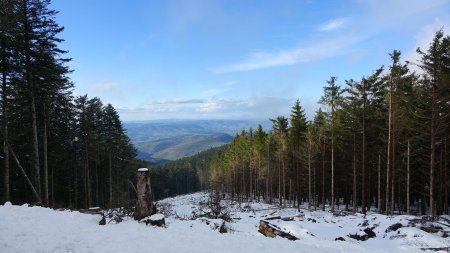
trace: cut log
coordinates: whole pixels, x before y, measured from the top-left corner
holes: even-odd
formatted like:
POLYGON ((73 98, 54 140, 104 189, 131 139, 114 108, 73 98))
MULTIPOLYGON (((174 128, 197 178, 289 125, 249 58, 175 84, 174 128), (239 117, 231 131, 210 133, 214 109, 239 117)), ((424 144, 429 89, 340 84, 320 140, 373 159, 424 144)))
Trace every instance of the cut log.
POLYGON ((402 225, 401 223, 396 223, 388 227, 385 231, 387 233, 394 231, 396 231, 403 226, 402 225))
POLYGON ((373 230, 373 228, 370 228, 368 227, 363 230, 365 234, 361 235, 357 234, 349 234, 348 237, 355 239, 359 241, 365 241, 371 238, 372 238, 376 237, 376 233, 373 230))
POLYGON ((143 222, 147 225, 149 225, 149 224, 153 226, 164 227, 165 225, 165 220, 164 215, 160 214, 155 214, 147 218, 142 220, 141 222, 143 222))
POLYGON ((150 179, 149 172, 147 168, 140 168, 137 172, 137 185, 136 189, 137 193, 137 197, 136 206, 134 214, 134 219, 139 220, 151 215, 154 213, 154 208, 152 200, 151 189, 150 179))
POLYGON ((281 216, 273 216, 275 217, 270 217, 264 219, 266 220, 272 220, 281 219, 281 216))
POLYGON ((161 227, 165 225, 165 220, 163 215, 161 214, 155 214, 149 217, 150 223, 150 224, 154 226, 158 226, 161 227))
POLYGON ((277 236, 279 236, 285 238, 289 240, 297 240, 300 239, 295 236, 283 231, 281 231, 281 229, 274 225, 269 223, 269 222, 262 220, 261 219, 258 231, 259 232, 264 235, 264 236, 273 238, 277 236))

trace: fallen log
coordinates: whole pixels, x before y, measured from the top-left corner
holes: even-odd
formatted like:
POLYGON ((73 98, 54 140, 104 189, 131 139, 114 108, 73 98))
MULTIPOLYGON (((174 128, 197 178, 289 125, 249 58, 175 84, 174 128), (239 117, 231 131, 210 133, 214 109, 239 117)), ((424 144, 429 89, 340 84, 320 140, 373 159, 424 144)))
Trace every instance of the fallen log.
POLYGON ((285 238, 289 240, 296 240, 300 239, 293 235, 283 231, 278 227, 266 221, 262 220, 261 219, 258 231, 259 232, 265 236, 268 237, 275 238, 273 237, 279 236, 285 238))

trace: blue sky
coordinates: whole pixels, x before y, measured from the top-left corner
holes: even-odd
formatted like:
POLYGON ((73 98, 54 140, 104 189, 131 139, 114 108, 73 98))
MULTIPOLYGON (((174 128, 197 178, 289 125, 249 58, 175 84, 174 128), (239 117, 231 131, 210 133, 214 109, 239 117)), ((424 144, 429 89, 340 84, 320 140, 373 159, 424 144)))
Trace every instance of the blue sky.
POLYGON ((403 59, 414 61, 418 58, 414 50, 419 46, 425 49, 436 31, 441 28, 450 33, 450 0, 389 0, 298 1, 180 0, 152 1, 86 0, 68 1, 54 0, 51 7, 61 12, 57 16, 58 22, 66 28, 61 37, 66 40, 61 47, 69 51, 68 56, 74 59, 69 66, 75 71, 70 75, 76 86, 74 94, 100 97, 106 103, 111 103, 119 112, 123 120, 170 119, 243 119, 248 118, 265 119, 279 115, 289 116, 290 108, 296 99, 300 100, 309 117, 313 115, 327 79, 331 76, 337 76, 339 85, 349 78, 358 79, 365 75, 370 75, 378 66, 390 64, 388 53, 395 49, 402 51, 403 59))

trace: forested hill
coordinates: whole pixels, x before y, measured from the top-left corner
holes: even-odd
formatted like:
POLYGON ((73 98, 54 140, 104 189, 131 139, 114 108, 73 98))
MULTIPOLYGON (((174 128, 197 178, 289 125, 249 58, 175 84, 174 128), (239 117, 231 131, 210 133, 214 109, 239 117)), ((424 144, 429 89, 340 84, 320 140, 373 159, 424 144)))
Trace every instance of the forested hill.
POLYGON ((193 155, 213 147, 217 147, 231 142, 233 136, 245 129, 249 129, 261 123, 266 130, 270 129, 270 120, 222 120, 212 119, 210 120, 155 120, 145 121, 125 122, 124 126, 127 130, 127 134, 138 150, 138 157, 152 163, 164 163, 168 161, 174 160, 193 155))
POLYGON ((16 204, 25 203, 34 203, 49 206, 63 206, 76 208, 96 206, 117 206, 129 201, 129 184, 126 180, 139 164, 135 159, 136 152, 124 130, 118 114, 112 105, 103 103, 99 98, 90 98, 86 95, 76 96, 73 92, 73 84, 68 75, 72 70, 67 66, 71 59, 65 58, 66 51, 59 46, 63 40, 59 37, 64 28, 55 22, 56 11, 49 8, 49 1, 39 0, 29 1, 0 1, 0 62, 1 92, 1 171, 2 183, 0 184, 1 196, 0 202, 11 201, 16 204))
POLYGON ((185 157, 191 156, 208 149, 221 146, 230 143, 233 137, 227 134, 215 134, 211 135, 186 135, 152 141, 140 142, 135 143, 137 149, 141 152, 146 152, 144 153, 140 153, 140 157, 145 158, 145 154, 148 154, 149 161, 161 162, 179 159, 185 157))
POLYGON ((152 186, 155 198, 160 199, 166 197, 189 193, 210 189, 210 170, 212 161, 223 154, 227 147, 227 145, 209 149, 192 156, 180 159, 161 165, 154 165, 151 169, 152 186))
POLYGON ((124 122, 124 126, 127 130, 128 135, 132 141, 136 143, 138 142, 151 141, 187 135, 195 135, 199 136, 203 135, 226 134, 233 136, 243 130, 241 129, 248 129, 257 125, 261 124, 266 130, 270 129, 271 125, 269 120, 232 120, 234 119, 224 120, 213 119, 209 120, 159 120, 137 121, 132 121, 124 122))

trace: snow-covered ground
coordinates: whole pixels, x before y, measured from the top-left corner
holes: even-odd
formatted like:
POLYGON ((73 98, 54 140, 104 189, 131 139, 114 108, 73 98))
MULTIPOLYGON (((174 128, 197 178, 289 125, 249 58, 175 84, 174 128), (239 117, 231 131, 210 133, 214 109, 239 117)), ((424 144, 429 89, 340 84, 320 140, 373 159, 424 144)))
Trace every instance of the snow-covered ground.
MULTIPOLYGON (((197 218, 206 207, 200 208, 199 203, 208 201, 208 195, 203 192, 162 200, 158 204, 166 216, 166 228, 147 226, 143 223, 139 223, 129 218, 120 223, 110 222, 103 226, 99 225, 100 215, 85 214, 74 211, 60 211, 39 207, 17 206, 6 204, 0 207, 0 253, 17 252, 144 252, 247 252, 311 252, 423 252, 420 248, 444 248, 450 246, 450 238, 444 238, 442 232, 428 233, 416 227, 407 226, 415 216, 396 216, 390 217, 377 214, 336 216, 329 212, 316 211, 312 212, 304 211, 300 212, 293 208, 280 209, 270 205, 258 203, 240 204, 229 201, 224 203, 233 221, 225 223, 228 233, 218 233, 223 222, 219 219, 197 218), (290 241, 284 238, 268 238, 257 232, 260 220, 275 216, 294 217, 294 221, 270 220, 268 221, 300 239, 296 241, 290 241), (362 242, 349 238, 349 234, 364 234, 363 230, 368 227, 372 228, 377 237, 362 242), (386 232, 387 227, 396 223, 400 223, 404 226, 393 232, 386 232), (338 237, 342 237, 346 241, 334 241, 338 237)), ((438 223, 447 230, 449 225, 445 220, 438 223)))

